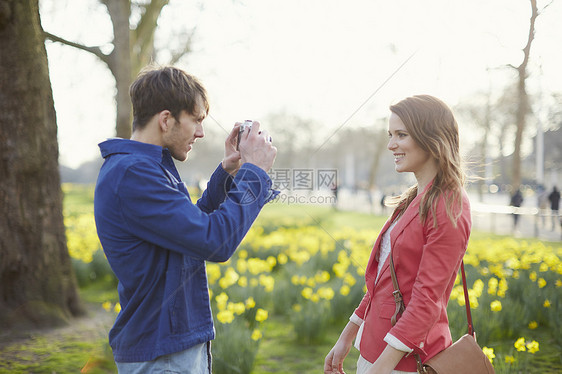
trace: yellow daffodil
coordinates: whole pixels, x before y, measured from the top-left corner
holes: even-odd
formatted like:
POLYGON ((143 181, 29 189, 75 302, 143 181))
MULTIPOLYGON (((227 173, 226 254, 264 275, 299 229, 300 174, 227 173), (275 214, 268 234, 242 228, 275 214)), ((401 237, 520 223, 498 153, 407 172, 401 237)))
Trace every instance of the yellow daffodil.
POLYGON ((491 363, 492 362, 493 364, 493 359, 497 356, 495 356, 493 348, 489 348, 484 346, 482 349, 483 353, 487 356, 491 363))
POLYGON ((230 324, 234 319, 234 314, 232 311, 226 310, 221 310, 217 315, 217 320, 223 324, 230 324))
POLYGON ((497 278, 493 277, 491 277, 488 282, 488 294, 492 295, 496 295, 497 290, 498 282, 497 278))
POLYGON ((533 354, 538 351, 539 351, 539 344, 537 341, 533 340, 533 341, 527 343, 526 346, 529 353, 533 354))
POLYGON ((217 306, 219 310, 223 310, 226 308, 229 296, 224 292, 222 292, 222 293, 216 296, 215 299, 217 306))
POLYGON ((500 301, 498 300, 496 300, 491 302, 490 307, 493 312, 498 312, 502 310, 502 305, 500 301))
POLYGON ((255 341, 257 341, 261 339, 262 338, 262 334, 260 330, 256 329, 254 329, 251 335, 251 339, 255 341))
POLYGON ((238 281, 238 285, 243 288, 247 287, 248 283, 248 280, 246 276, 241 276, 238 281))
POLYGON ((245 302, 245 306, 247 309, 251 309, 255 307, 256 304, 254 299, 253 297, 249 297, 245 302))
POLYGON ((257 309, 255 320, 258 322, 262 322, 268 319, 268 311, 260 308, 257 309))
POLYGON ((109 312, 111 310, 112 306, 111 302, 107 301, 105 301, 102 305, 103 309, 109 312))
POLYGON ((518 338, 514 344, 514 346, 517 350, 518 351, 522 352, 526 350, 525 342, 525 338, 524 337, 520 337, 519 340, 518 338))
POLYGON ((318 290, 318 294, 320 298, 322 298, 326 300, 331 300, 334 296, 335 294, 332 288, 328 287, 320 287, 318 290))
POLYGON ((283 265, 287 263, 288 261, 288 256, 283 253, 282 253, 278 255, 277 260, 280 265, 283 265))

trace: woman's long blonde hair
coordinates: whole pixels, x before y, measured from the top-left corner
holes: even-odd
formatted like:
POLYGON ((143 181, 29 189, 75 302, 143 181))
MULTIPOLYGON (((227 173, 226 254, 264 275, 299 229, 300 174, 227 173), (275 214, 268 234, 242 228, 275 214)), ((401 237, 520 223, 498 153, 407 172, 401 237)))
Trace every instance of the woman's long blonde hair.
MULTIPOLYGON (((460 151, 458 125, 450 108, 443 101, 428 95, 418 95, 404 99, 389 108, 401 119, 409 133, 419 146, 436 160, 438 165, 438 171, 430 188, 422 198, 419 211, 422 222, 424 222, 430 214, 433 218, 434 227, 438 226, 435 212, 435 208, 440 197, 444 195, 447 215, 455 226, 458 219, 462 213, 463 188, 465 180, 465 175, 462 169, 460 151)), ((396 206, 395 211, 400 217, 418 193, 417 183, 393 201, 396 206)))

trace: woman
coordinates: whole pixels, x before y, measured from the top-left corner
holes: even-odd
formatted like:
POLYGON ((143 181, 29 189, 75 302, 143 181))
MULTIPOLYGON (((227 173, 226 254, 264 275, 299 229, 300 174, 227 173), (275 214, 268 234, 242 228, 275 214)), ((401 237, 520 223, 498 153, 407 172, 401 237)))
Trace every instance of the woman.
POLYGON ((452 344, 446 311, 446 307, 469 239, 471 224, 469 201, 463 188, 464 178, 460 160, 458 126, 450 109, 439 99, 426 95, 407 98, 390 107, 388 150, 393 152, 396 172, 413 172, 418 183, 396 199, 394 212, 384 226, 374 246, 366 271, 367 292, 325 360, 324 374, 343 373, 343 361, 349 352, 354 339, 360 355, 357 365, 357 373, 415 373, 417 368, 415 357, 417 353, 424 362, 452 344), (391 319, 396 309, 389 266, 389 254, 391 250, 397 278, 406 307, 393 326, 391 319))

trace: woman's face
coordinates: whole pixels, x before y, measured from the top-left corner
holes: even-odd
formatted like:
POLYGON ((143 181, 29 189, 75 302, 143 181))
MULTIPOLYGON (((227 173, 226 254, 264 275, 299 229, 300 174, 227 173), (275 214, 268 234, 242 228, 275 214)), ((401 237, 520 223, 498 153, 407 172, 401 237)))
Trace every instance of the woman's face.
POLYGON ((420 147, 409 133, 406 127, 398 115, 392 112, 389 119, 389 129, 388 127, 389 140, 387 148, 394 154, 395 171, 400 172, 412 172, 417 175, 426 172, 432 172, 436 166, 434 158, 420 147))

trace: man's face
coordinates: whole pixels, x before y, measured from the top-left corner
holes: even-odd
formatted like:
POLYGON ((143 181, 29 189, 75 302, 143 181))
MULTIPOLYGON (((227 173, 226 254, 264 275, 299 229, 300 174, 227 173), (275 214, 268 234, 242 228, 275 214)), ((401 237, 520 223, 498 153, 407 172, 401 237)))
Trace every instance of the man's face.
MULTIPOLYGON (((190 114, 185 111, 181 111, 179 118, 170 117, 168 125, 168 131, 164 132, 163 139, 164 143, 163 146, 169 150, 173 158, 179 161, 185 161, 188 157, 188 153, 198 138, 204 137, 204 132, 202 122, 205 119, 206 115, 205 111, 201 105, 198 104, 194 114, 190 114)), ((201 100, 200 98, 197 103, 200 104, 201 100)))

